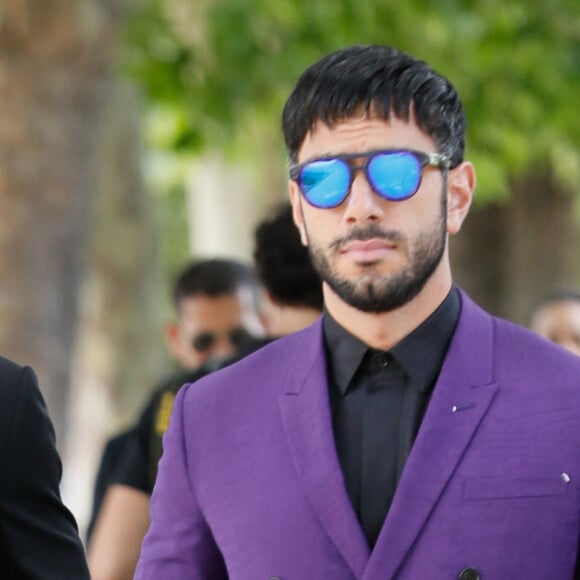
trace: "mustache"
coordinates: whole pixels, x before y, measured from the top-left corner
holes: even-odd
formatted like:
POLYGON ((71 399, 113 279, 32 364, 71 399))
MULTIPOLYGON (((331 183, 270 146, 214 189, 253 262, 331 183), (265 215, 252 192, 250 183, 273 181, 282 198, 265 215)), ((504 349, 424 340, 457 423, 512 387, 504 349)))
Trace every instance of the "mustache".
POLYGON ((331 243, 330 247, 334 250, 338 250, 347 243, 354 241, 367 241, 371 239, 382 239, 399 245, 404 244, 405 239, 401 232, 394 230, 384 230, 376 224, 372 224, 368 226, 355 228, 346 236, 338 238, 331 243))

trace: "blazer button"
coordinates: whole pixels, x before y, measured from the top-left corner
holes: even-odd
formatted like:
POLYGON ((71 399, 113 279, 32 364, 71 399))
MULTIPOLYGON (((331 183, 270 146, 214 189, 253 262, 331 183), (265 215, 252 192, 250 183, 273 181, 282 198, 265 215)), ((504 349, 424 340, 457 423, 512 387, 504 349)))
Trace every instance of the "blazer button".
POLYGON ((463 569, 460 573, 458 577, 458 580, 481 580, 480 574, 479 573, 477 569, 470 567, 463 569))

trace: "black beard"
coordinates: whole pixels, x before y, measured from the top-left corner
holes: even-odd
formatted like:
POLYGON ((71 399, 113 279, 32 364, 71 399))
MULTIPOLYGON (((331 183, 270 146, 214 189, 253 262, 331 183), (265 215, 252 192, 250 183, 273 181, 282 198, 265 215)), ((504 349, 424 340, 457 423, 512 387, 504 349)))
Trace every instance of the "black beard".
MULTIPOLYGON (((341 278, 331 265, 328 259, 321 249, 308 246, 312 262, 321 277, 341 300, 360 311, 371 313, 385 313, 399 308, 409 302, 419 294, 440 263, 444 253, 446 242, 446 197, 444 194, 440 219, 430 230, 419 235, 411 248, 407 245, 407 252, 409 256, 409 264, 400 271, 387 276, 383 276, 372 271, 373 264, 369 264, 369 273, 356 281, 341 278)), ((405 240, 399 232, 383 231, 375 224, 354 230, 347 237, 336 241, 329 247, 336 252, 340 246, 352 240, 384 239, 397 243, 404 248, 405 240)))

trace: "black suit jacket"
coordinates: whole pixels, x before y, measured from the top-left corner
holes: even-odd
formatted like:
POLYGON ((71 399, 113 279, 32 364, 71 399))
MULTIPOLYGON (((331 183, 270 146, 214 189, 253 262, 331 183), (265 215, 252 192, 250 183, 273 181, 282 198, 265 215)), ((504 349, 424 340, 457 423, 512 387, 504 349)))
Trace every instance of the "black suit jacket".
POLYGON ((90 579, 83 548, 73 516, 61 501, 59 489, 61 474, 61 464, 55 445, 55 434, 33 371, 28 367, 24 368, 0 356, 0 578, 7 580, 45 580, 90 579))

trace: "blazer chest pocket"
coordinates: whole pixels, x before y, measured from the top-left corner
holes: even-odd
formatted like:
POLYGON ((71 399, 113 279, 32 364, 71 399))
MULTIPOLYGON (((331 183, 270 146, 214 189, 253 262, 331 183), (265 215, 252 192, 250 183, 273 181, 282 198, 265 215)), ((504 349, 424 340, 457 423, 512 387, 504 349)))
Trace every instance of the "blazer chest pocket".
POLYGON ((554 496, 564 494, 568 484, 563 473, 562 477, 544 478, 526 478, 506 480, 493 478, 471 479, 465 480, 463 488, 463 498, 466 500, 478 500, 501 499, 554 496))

